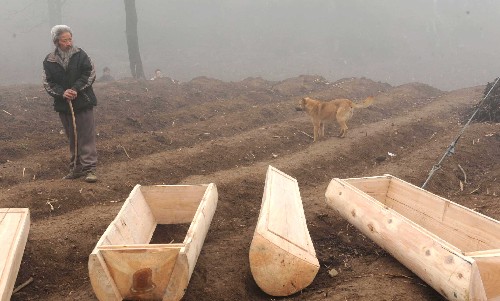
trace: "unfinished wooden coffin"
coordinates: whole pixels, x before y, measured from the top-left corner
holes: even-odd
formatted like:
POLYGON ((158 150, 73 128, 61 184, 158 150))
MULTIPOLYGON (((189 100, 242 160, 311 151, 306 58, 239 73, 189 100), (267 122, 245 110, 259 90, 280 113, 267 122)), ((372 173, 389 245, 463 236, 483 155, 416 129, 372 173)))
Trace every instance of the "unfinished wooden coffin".
POLYGON ((341 179, 333 179, 326 190, 326 202, 341 215, 446 298, 450 300, 500 300, 500 222, 424 190, 390 175, 376 177, 341 179))
POLYGON ((252 274, 258 286, 269 295, 278 296, 287 296, 304 289, 313 281, 319 269, 319 263, 308 230, 298 187, 297 181, 293 178, 273 167, 269 166, 267 173, 263 198, 259 217, 249 252, 249 259, 252 274))
POLYGON ((99 300, 180 300, 184 294, 198 258, 216 208, 218 196, 215 184, 206 185, 164 185, 146 186, 136 185, 123 205, 120 211, 98 242, 89 257, 89 272, 91 283, 95 293, 99 300), (181 224, 191 223, 182 243, 149 244, 157 224, 181 224))
POLYGON ((10 300, 20 266, 27 240, 30 226, 30 216, 28 208, 0 208, 0 301, 6 301, 10 300))

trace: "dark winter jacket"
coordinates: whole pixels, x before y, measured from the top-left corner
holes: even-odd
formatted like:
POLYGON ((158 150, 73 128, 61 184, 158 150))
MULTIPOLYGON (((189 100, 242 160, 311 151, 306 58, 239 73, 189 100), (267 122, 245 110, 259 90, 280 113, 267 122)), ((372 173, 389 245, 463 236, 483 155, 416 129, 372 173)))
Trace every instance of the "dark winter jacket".
POLYGON ((93 90, 92 85, 95 80, 96 75, 94 66, 88 55, 82 49, 77 48, 75 53, 71 56, 66 71, 63 66, 61 58, 57 54, 57 49, 53 52, 47 55, 43 63, 43 82, 45 90, 54 98, 54 109, 58 112, 71 112, 67 102, 63 97, 65 90, 70 89, 77 91, 77 98, 72 101, 73 108, 76 112, 85 110, 97 105, 97 100, 93 90))

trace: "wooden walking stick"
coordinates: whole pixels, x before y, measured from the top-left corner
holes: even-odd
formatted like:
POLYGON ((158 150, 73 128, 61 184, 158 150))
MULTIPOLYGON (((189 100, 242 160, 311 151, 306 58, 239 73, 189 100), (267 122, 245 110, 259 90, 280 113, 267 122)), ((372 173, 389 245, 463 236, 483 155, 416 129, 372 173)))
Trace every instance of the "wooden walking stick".
POLYGON ((68 102, 70 109, 72 117, 73 128, 74 138, 74 162, 73 171, 77 170, 76 169, 77 158, 78 152, 78 146, 77 135, 76 122, 73 108, 71 99, 68 102))

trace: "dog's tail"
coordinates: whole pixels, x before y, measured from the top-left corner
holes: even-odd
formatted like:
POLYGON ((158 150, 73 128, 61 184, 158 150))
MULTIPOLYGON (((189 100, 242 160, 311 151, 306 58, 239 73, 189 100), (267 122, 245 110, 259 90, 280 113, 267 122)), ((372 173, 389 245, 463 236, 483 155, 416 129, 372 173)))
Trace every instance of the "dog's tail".
POLYGON ((370 106, 374 102, 374 98, 373 96, 369 96, 360 104, 352 103, 352 107, 355 108, 365 108, 370 106))

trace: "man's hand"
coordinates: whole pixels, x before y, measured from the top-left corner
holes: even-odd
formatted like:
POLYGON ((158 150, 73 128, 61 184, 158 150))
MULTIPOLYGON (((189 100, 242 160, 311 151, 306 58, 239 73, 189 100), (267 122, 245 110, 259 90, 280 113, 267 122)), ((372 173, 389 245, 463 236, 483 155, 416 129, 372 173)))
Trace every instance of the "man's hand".
POLYGON ((67 101, 70 101, 74 100, 77 96, 77 92, 75 90, 71 89, 67 89, 64 93, 63 96, 67 101))

